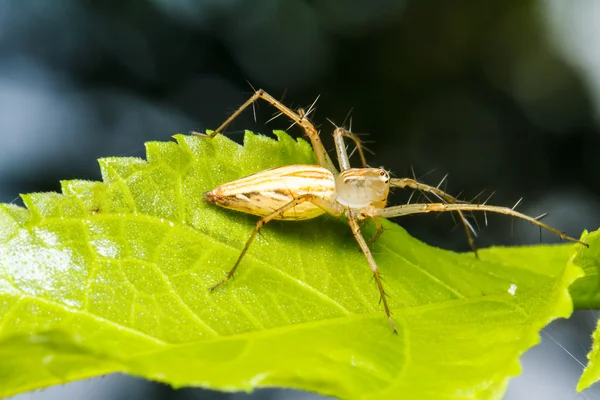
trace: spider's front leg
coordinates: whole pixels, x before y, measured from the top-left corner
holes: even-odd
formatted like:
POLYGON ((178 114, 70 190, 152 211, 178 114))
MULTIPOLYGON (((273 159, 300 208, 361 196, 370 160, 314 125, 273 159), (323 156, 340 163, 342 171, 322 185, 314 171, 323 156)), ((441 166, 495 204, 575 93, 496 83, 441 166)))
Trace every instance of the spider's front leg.
POLYGON ((417 203, 413 204, 407 204, 378 209, 371 207, 362 216, 375 217, 391 218, 414 214, 434 212, 474 211, 489 212, 502 214, 522 219, 547 230, 554 233, 562 239, 581 244, 588 247, 588 244, 578 239, 571 237, 556 229, 549 226, 534 218, 516 211, 508 207, 495 206, 482 204, 458 203, 451 204, 445 203, 417 203))
MULTIPOLYGON (((448 203, 460 203, 457 199, 444 191, 436 187, 421 183, 415 179, 407 178, 392 178, 390 181, 390 187, 407 188, 420 191, 425 193, 429 193, 441 200, 448 203)), ((478 258, 477 246, 475 246, 474 237, 476 234, 475 230, 467 219, 462 211, 457 211, 463 225, 469 245, 477 258, 478 258)))

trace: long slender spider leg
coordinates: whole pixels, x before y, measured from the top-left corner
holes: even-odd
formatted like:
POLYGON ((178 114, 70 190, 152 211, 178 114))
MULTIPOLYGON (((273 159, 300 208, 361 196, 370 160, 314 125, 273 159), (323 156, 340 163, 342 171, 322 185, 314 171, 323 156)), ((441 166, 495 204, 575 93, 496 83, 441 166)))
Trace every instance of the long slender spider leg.
POLYGON ((306 135, 309 139, 313 148, 318 165, 328 169, 335 173, 336 171, 335 165, 329 156, 320 138, 317 130, 314 126, 304 115, 305 113, 301 115, 295 112, 267 93, 263 89, 259 89, 215 130, 209 134, 197 132, 190 132, 194 135, 212 139, 220 133, 248 107, 259 99, 262 99, 270 104, 297 124, 302 127, 306 135))
POLYGON ((336 127, 333 134, 335 142, 336 150, 340 164, 340 167, 343 171, 350 168, 349 158, 343 138, 344 136, 352 140, 355 144, 359 154, 363 168, 367 168, 368 167, 364 153, 363 147, 361 141, 359 137, 353 133, 345 129, 340 127, 336 127), (342 168, 342 158, 346 162, 342 168))
POLYGON ((569 236, 560 231, 545 224, 534 218, 516 211, 509 207, 493 206, 480 204, 458 203, 451 204, 445 203, 423 203, 421 204, 408 204, 390 207, 382 209, 371 209, 364 213, 366 216, 390 218, 413 214, 435 212, 470 211, 484 211, 508 215, 525 220, 535 225, 545 229, 557 235, 562 239, 578 243, 588 247, 588 244, 578 239, 569 236))
POLYGON ((386 315, 393 330, 393 332, 397 334, 397 330, 392 318, 386 297, 387 295, 384 290, 380 273, 367 243, 361 234, 360 227, 355 216, 348 216, 348 220, 353 234, 367 260, 372 271, 380 294, 380 299, 383 304, 386 315))
POLYGON ((377 218, 372 218, 372 221, 375 223, 376 227, 376 232, 374 236, 366 242, 370 246, 376 242, 380 237, 382 234, 384 230, 383 225, 379 219, 377 218))
POLYGON ((409 178, 390 178, 390 187, 408 188, 425 192, 433 194, 441 200, 445 201, 449 203, 461 203, 458 199, 437 187, 424 184, 420 182, 415 179, 409 178))
MULTIPOLYGON (((446 192, 436 187, 424 184, 419 182, 415 179, 407 178, 392 178, 390 181, 390 187, 408 188, 433 194, 441 200, 450 203, 461 203, 457 199, 446 192)), ((477 248, 474 239, 477 235, 473 227, 467 219, 463 212, 459 210, 458 214, 461 220, 469 245, 477 258, 479 257, 477 248)))
POLYGON ((291 201, 268 215, 261 218, 257 221, 254 229, 237 259, 234 265, 227 275, 226 278, 210 288, 210 292, 221 286, 231 279, 250 246, 262 227, 272 220, 282 216, 287 211, 306 201, 308 201, 322 208, 329 213, 335 216, 339 216, 341 214, 342 210, 334 204, 312 194, 304 194, 291 201))
POLYGON ((345 171, 351 168, 349 158, 344 140, 345 134, 345 130, 342 128, 336 127, 333 134, 336 151, 338 162, 341 172, 345 171))

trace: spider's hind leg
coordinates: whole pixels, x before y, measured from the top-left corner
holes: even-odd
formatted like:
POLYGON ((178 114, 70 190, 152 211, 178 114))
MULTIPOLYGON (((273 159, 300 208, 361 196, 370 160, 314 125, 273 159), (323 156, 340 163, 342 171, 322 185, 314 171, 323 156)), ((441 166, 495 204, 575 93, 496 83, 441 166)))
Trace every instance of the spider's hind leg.
POLYGON ((322 167, 326 168, 335 173, 335 167, 323 145, 318 132, 314 125, 306 117, 307 113, 302 110, 295 112, 273 97, 262 89, 259 89, 230 116, 215 130, 209 134, 197 132, 191 132, 191 134, 211 139, 220 133, 248 107, 258 100, 262 99, 270 104, 292 120, 296 124, 303 128, 304 132, 308 137, 314 150, 317 163, 322 167))

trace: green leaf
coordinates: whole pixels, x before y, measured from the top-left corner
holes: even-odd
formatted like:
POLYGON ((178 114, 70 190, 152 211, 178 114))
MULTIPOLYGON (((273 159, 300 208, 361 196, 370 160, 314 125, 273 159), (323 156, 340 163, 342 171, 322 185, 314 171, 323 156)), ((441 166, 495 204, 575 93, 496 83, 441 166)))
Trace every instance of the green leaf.
MULTIPOLYGON (((393 335, 380 306, 369 268, 344 221, 328 217, 302 222, 275 221, 263 229, 239 268, 236 279, 211 294, 206 288, 220 280, 234 263, 257 218, 203 203, 201 194, 219 184, 277 165, 315 162, 309 145, 278 132, 278 141, 247 133, 243 147, 219 135, 213 140, 177 135, 177 143, 147 143, 147 161, 134 158, 108 158, 100 161, 103 182, 63 181, 63 194, 32 194, 23 196, 28 211, 8 204, 0 208, 0 396, 112 372, 123 372, 182 386, 198 386, 229 391, 271 386, 292 387, 344 398, 495 399, 501 399, 509 378, 519 373, 519 356, 539 341, 538 333, 550 320, 571 315, 572 305, 567 288, 582 272, 569 260, 578 247, 569 245, 487 249, 480 252, 480 259, 431 247, 409 236, 401 227, 390 222, 372 250, 382 271, 399 333, 393 335)), ((366 226, 367 236, 373 233, 373 226, 366 226)))
POLYGON ((585 232, 582 236, 582 240, 588 244, 590 248, 581 247, 571 261, 584 270, 585 276, 575 282, 570 288, 570 292, 572 296, 575 308, 585 310, 600 309, 600 230, 592 233, 585 232))
MULTIPOLYGON (((589 248, 581 248, 572 259, 572 263, 582 268, 585 274, 585 276, 574 283, 570 289, 574 302, 579 310, 599 309, 600 299, 600 230, 592 233, 584 233, 582 240, 589 244, 589 248)), ((588 356, 589 361, 578 383, 577 388, 578 391, 584 390, 600 379, 600 324, 594 332, 592 349, 588 356)))

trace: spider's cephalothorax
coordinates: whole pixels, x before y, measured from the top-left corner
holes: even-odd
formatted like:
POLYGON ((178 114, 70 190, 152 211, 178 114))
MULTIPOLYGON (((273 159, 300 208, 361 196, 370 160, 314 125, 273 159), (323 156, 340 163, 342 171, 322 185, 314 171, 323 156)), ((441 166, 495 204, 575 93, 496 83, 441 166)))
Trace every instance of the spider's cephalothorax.
POLYGON ((340 173, 335 179, 336 197, 336 201, 347 208, 354 209, 361 209, 369 207, 382 208, 386 206, 390 185, 390 177, 388 172, 381 168, 351 168, 340 173))

